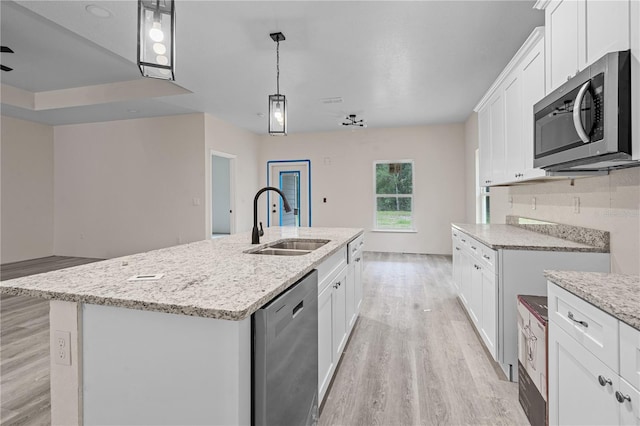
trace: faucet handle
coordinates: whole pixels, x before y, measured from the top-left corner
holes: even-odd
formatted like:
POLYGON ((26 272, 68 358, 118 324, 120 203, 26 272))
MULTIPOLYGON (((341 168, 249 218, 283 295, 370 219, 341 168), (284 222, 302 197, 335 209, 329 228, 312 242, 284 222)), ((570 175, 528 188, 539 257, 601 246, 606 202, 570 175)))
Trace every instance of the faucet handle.
POLYGON ((262 222, 259 222, 260 226, 259 232, 259 236, 263 236, 264 234, 264 232, 262 222))

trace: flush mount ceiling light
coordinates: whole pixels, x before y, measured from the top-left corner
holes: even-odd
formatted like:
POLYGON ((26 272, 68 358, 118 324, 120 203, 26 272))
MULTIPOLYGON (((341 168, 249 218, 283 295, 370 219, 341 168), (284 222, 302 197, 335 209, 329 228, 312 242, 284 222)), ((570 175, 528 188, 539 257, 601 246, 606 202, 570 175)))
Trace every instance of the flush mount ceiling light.
MULTIPOLYGON (((14 51, 10 48, 7 46, 0 46, 0 52, 5 53, 14 53, 14 51)), ((8 72, 13 70, 13 68, 3 65, 0 64, 0 69, 3 71, 8 72)))
POLYGON ((167 80, 175 80, 175 11, 174 0, 138 0, 138 65, 143 76, 148 77, 167 80))
POLYGON ((269 135, 281 135, 283 136, 287 134, 287 110, 286 97, 280 93, 279 86, 279 76, 280 72, 279 65, 279 42, 285 40, 285 36, 281 32, 271 33, 270 36, 277 44, 276 53, 276 77, 277 87, 276 94, 272 95, 269 95, 269 135))
POLYGON ((342 123, 343 126, 368 127, 367 126, 363 119, 357 120, 356 119, 356 114, 351 114, 344 118, 348 121, 342 123))
POLYGON ((102 18, 110 18, 113 14, 108 10, 103 7, 95 5, 96 4, 90 4, 85 7, 85 10, 89 13, 97 17, 102 18))

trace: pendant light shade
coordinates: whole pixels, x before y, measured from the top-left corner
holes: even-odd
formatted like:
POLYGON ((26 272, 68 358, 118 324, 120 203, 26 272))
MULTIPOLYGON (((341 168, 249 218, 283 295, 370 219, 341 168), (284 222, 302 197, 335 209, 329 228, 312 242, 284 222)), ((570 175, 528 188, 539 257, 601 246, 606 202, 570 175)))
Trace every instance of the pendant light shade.
POLYGON ((175 81, 175 9, 174 0, 138 0, 138 65, 143 76, 148 77, 175 81))
POLYGON ((285 36, 280 32, 270 34, 270 37, 277 43, 276 56, 277 64, 276 68, 277 86, 277 93, 273 95, 269 95, 269 134, 274 136, 281 135, 283 136, 287 134, 287 106, 286 97, 279 92, 279 42, 285 40, 285 36))

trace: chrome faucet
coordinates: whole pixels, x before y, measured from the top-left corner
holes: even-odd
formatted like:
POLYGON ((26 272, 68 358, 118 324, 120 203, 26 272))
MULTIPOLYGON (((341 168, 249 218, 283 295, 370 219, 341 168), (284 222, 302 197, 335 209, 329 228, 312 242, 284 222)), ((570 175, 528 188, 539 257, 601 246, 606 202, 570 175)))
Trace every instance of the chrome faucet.
POLYGON ((260 222, 260 229, 258 229, 257 214, 257 204, 259 196, 264 192, 269 190, 277 192, 282 197, 284 208, 286 212, 291 212, 291 208, 284 194, 280 189, 273 187, 264 187, 257 192, 254 198, 253 211, 253 219, 252 240, 252 244, 260 244, 260 236, 264 235, 263 227, 262 226, 262 222, 260 222))

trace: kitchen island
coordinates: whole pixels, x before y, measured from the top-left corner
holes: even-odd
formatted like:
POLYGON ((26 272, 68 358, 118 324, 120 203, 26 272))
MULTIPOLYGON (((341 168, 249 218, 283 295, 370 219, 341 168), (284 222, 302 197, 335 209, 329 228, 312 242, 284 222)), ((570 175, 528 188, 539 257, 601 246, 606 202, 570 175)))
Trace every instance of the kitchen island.
POLYGON ((363 233, 361 229, 331 228, 268 228, 260 245, 252 245, 250 235, 245 233, 210 241, 203 241, 132 255, 68 269, 2 282, 0 289, 5 294, 33 296, 50 299, 52 411, 53 424, 249 424, 251 409, 251 314, 341 251, 346 254, 346 245, 363 233), (327 244, 307 254, 299 256, 274 256, 248 253, 269 244, 287 238, 329 240, 327 244))

